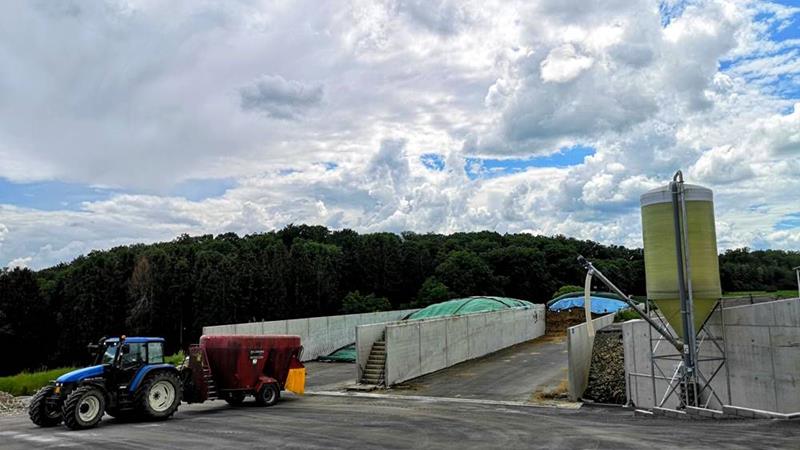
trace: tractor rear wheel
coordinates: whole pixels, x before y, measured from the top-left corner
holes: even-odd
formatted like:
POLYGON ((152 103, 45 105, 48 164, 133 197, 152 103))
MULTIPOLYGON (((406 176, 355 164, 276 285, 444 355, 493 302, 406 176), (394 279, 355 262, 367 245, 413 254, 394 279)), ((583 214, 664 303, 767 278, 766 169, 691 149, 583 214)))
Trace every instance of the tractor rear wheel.
POLYGON ((147 379, 137 391, 135 401, 139 411, 143 414, 145 418, 157 420, 169 418, 177 409, 181 401, 182 395, 182 389, 181 384, 177 376, 169 372, 161 371, 147 378, 147 379))
POLYGON ((243 402, 246 396, 244 392, 231 392, 226 395, 225 400, 229 405, 236 406, 240 406, 243 402))
POLYGON ((103 391, 98 387, 90 385, 85 385, 76 388, 69 394, 63 404, 62 411, 64 423, 71 429, 84 429, 93 427, 97 425, 104 414, 106 401, 103 391))
POLYGON ((62 414, 60 408, 51 407, 47 403, 47 398, 51 396, 54 390, 53 386, 46 386, 38 391, 31 400, 28 413, 30 418, 33 423, 41 427, 51 427, 59 424, 62 420, 62 414))
POLYGON ((280 397, 280 391, 276 383, 264 384, 261 389, 255 394, 256 403, 261 406, 272 406, 277 403, 280 397))

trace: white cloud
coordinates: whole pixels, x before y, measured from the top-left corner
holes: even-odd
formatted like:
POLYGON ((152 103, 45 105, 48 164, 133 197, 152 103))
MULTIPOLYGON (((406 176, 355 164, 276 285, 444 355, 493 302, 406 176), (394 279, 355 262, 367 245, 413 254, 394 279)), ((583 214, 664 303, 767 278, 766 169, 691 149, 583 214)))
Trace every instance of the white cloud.
POLYGON ((311 1, 287 4, 256 0, 228 3, 185 2, 11 3, 0 6, 0 150, 0 177, 14 181, 54 180, 116 187, 122 192, 104 200, 84 203, 79 211, 41 211, 25 208, 25 199, 0 207, 0 265, 23 261, 32 267, 44 267, 100 247, 170 239, 181 233, 253 232, 303 222, 368 231, 454 231, 488 229, 568 235, 634 246, 641 245, 638 197, 682 168, 692 181, 715 189, 720 247, 761 244, 800 249, 796 230, 773 230, 782 216, 797 212, 796 193, 800 187, 800 114, 796 98, 781 98, 779 88, 798 76, 797 43, 772 41, 769 29, 796 24, 798 10, 767 3, 702 0, 672 5, 665 21, 654 2, 622 0, 559 0, 534 2, 356 1, 346 6, 311 1), (573 167, 532 168, 508 175, 470 180, 463 166, 471 157, 525 158, 574 145, 593 146, 597 153, 573 167), (171 188, 188 179, 231 178, 237 183, 223 195, 197 202, 167 195, 171 188), (418 157, 430 153, 443 154, 444 170, 427 170, 418 157))
POLYGON ((279 75, 265 75, 251 84, 240 89, 241 107, 246 111, 258 111, 273 117, 285 119, 294 119, 299 117, 305 110, 319 105, 323 99, 324 89, 322 84, 306 83, 294 80, 286 80, 279 75))
POLYGON ((593 63, 593 58, 586 56, 577 54, 574 47, 569 44, 565 44, 550 51, 546 58, 540 63, 541 73, 541 78, 543 82, 551 82, 562 83, 570 81, 577 77, 580 73, 591 67, 593 63))

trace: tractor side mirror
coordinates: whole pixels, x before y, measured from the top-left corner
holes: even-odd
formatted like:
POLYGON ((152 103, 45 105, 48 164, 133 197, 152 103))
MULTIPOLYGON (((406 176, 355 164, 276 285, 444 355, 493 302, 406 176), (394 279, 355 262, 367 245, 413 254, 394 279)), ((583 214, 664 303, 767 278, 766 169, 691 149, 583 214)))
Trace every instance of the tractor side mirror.
POLYGON ((130 353, 130 346, 127 344, 123 344, 120 349, 121 353, 122 354, 126 354, 130 353))

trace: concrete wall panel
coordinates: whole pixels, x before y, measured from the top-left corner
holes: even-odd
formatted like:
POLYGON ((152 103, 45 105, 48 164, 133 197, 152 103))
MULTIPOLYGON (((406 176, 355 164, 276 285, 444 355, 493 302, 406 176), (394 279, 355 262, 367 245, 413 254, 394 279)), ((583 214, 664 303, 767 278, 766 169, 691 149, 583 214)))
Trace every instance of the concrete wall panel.
POLYGON ((386 326, 386 373, 385 380, 387 385, 391 385, 418 376, 420 371, 420 341, 419 320, 406 323, 400 323, 386 326))
POLYGON ((429 373, 437 371, 447 367, 447 349, 448 345, 446 325, 447 326, 446 318, 441 320, 422 321, 419 325, 420 353, 420 367, 419 369, 421 373, 429 373))
MULTIPOLYGON (((771 302, 725 308, 722 313, 716 312, 709 321, 709 331, 716 336, 724 335, 720 344, 726 351, 726 364, 711 384, 723 404, 712 397, 710 407, 721 409, 722 404, 782 413, 800 412, 800 329, 800 299, 789 299, 771 302), (730 396, 726 388, 730 381, 730 396)), ((649 375, 650 359, 647 332, 649 327, 644 321, 632 321, 624 324, 625 368, 630 400, 640 407, 653 407, 652 380, 647 377, 636 377, 635 372, 649 375)), ((722 355, 711 342, 703 342, 700 353, 701 359, 722 355)), ((669 375, 677 363, 669 363, 656 359, 654 364, 669 375)), ((710 361, 700 363, 700 370, 708 376, 719 364, 710 361)), ((657 381, 657 398, 661 398, 665 383, 657 381)), ((672 408, 678 403, 676 399, 672 405, 664 405, 672 408)), ((663 353, 660 348, 656 353, 663 353)))
POLYGON ((468 319, 461 316, 456 316, 451 319, 446 321, 445 320, 447 335, 446 360, 447 366, 457 364, 466 360, 469 358, 468 319))
MULTIPOLYGON (((567 331, 568 365, 568 376, 569 396, 572 401, 575 401, 581 397, 587 386, 593 346, 594 340, 594 336, 589 336, 587 324, 585 323, 577 326, 570 327, 567 331)), ((608 314, 592 321, 595 330, 599 330, 613 323, 614 318, 614 314, 608 314)))
POLYGON ((240 335, 257 335, 262 334, 262 323, 258 322, 253 323, 235 324, 235 334, 240 335))
POLYGON ((401 323, 388 323, 386 329, 387 360, 386 367, 386 384, 391 385, 457 364, 466 360, 476 358, 515 344, 539 337, 545 332, 543 324, 528 324, 543 318, 544 305, 536 305, 535 310, 499 311, 401 323), (522 330, 519 335, 515 335, 514 330, 522 330))

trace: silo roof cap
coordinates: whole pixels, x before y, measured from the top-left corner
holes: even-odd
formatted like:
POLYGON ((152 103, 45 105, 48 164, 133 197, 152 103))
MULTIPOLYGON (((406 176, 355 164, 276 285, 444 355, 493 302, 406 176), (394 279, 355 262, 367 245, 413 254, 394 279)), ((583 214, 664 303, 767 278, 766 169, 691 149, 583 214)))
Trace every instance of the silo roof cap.
MULTIPOLYGON (((651 190, 641 195, 640 200, 642 207, 654 204, 665 203, 671 203, 672 199, 669 184, 661 187, 651 190)), ((687 201, 713 201, 713 193, 710 189, 700 186, 686 183, 684 186, 685 197, 687 201)))

